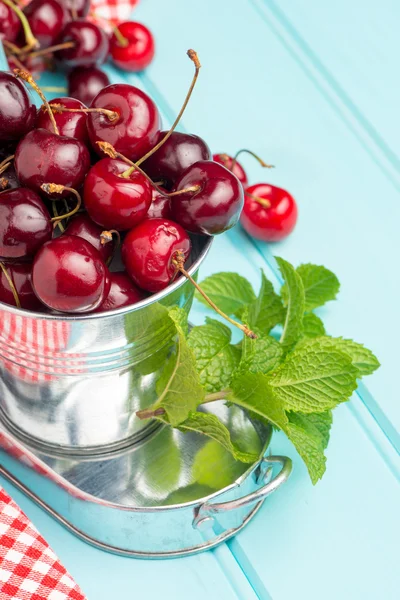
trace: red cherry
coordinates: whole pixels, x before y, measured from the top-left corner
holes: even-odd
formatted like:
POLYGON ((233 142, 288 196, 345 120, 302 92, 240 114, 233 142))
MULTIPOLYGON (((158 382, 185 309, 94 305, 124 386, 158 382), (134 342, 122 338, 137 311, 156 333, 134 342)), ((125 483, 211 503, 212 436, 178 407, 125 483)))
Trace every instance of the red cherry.
POLYGON ((113 252, 113 244, 111 243, 101 244, 101 235, 104 228, 100 227, 93 222, 88 215, 83 213, 75 216, 71 219, 65 231, 65 235, 73 235, 84 239, 87 241, 99 251, 105 263, 107 263, 113 252))
POLYGON ((51 222, 49 213, 41 199, 33 191, 23 188, 4 191, 0 196, 0 256, 4 258, 18 258, 34 255, 43 243, 51 239, 53 227, 51 222))
POLYGON ((140 288, 152 292, 157 292, 168 286, 178 272, 172 262, 177 251, 181 251, 187 260, 191 250, 191 242, 188 235, 181 226, 167 219, 147 219, 129 232, 122 245, 122 257, 127 273, 140 288))
POLYGON ((8 276, 11 280, 14 286, 21 308, 32 311, 41 311, 44 307, 34 293, 31 282, 31 273, 32 265, 29 263, 8 263, 3 265, 4 269, 0 269, 0 302, 13 306, 17 306, 16 300, 8 279, 4 272, 5 269, 8 276))
POLYGON ((83 239, 75 236, 65 235, 44 244, 35 257, 32 272, 32 285, 36 295, 45 305, 56 311, 76 313, 88 312, 95 309, 103 303, 109 292, 111 283, 109 272, 100 254, 90 243, 83 239))
MULTIPOLYGON (((87 114, 83 112, 53 112, 54 117, 58 127, 60 135, 80 140, 83 142, 88 142, 87 123, 87 114)), ((50 102, 50 106, 55 105, 60 105, 65 108, 77 110, 88 108, 81 102, 73 98, 64 97, 54 99, 50 102)), ((38 113, 36 127, 48 130, 53 133, 54 129, 47 110, 43 105, 38 113)))
POLYGON ((27 18, 34 37, 38 40, 41 48, 46 48, 54 44, 68 20, 68 15, 62 4, 57 0, 31 0, 23 11, 27 18))
POLYGON ((103 155, 96 142, 101 141, 110 143, 116 150, 130 159, 135 160, 142 156, 156 143, 160 129, 160 117, 156 106, 147 94, 135 87, 127 84, 115 84, 107 87, 96 96, 91 104, 91 108, 102 108, 116 112, 120 117, 115 121, 100 113, 91 113, 88 118, 88 129, 91 142, 96 152, 103 155))
POLYGON ((90 0, 57 0, 66 7, 70 15, 73 19, 85 17, 88 15, 90 8, 90 0))
POLYGON ((106 299, 96 310, 96 312, 102 312, 109 311, 124 307, 133 305, 146 297, 146 293, 138 288, 124 272, 110 273, 111 283, 110 291, 106 299))
POLYGON ((130 229, 144 219, 150 206, 152 198, 152 188, 148 180, 139 172, 135 171, 127 178, 121 176, 128 168, 127 164, 120 160, 105 158, 96 163, 90 170, 84 183, 84 200, 87 211, 94 222, 107 229, 115 229, 121 231, 130 229))
POLYGON ((10 73, 4 72, 0 72, 0 141, 7 141, 18 140, 28 132, 35 126, 36 116, 36 108, 26 88, 23 83, 10 73))
MULTIPOLYGON (((171 201, 169 197, 164 196, 160 193, 154 188, 152 190, 152 201, 149 209, 147 213, 147 218, 160 218, 172 220, 171 201)), ((166 192, 164 188, 160 187, 160 189, 166 192)))
MULTIPOLYGON (((213 154, 213 160, 218 163, 224 166, 229 170, 232 170, 233 158, 227 154, 223 153, 213 154)), ((234 175, 237 177, 244 187, 248 184, 248 180, 247 175, 244 169, 240 163, 236 160, 233 170, 234 175)))
POLYGON ((0 1, 0 41, 5 40, 9 42, 15 43, 21 30, 21 23, 19 18, 15 12, 8 6, 0 1))
POLYGON ((113 61, 117 67, 124 70, 136 72, 140 71, 147 67, 154 57, 155 48, 153 35, 147 27, 137 22, 125 22, 118 25, 111 38, 110 43, 110 53, 113 61))
POLYGON ((213 161, 198 161, 186 170, 175 184, 174 191, 198 186, 198 191, 187 193, 171 198, 171 204, 173 219, 188 231, 210 235, 218 234, 231 228, 237 223, 244 203, 243 187, 234 174, 221 165, 213 161))
POLYGON ((75 43, 74 47, 64 49, 56 52, 57 58, 61 61, 63 65, 69 68, 82 67, 89 67, 102 64, 106 60, 109 50, 109 42, 106 33, 95 24, 83 19, 72 21, 65 26, 57 43, 64 44, 70 42, 75 43))
POLYGON ((272 185, 262 183, 249 186, 245 191, 245 205, 240 220, 241 223, 246 232, 250 234, 254 238, 269 242, 278 241, 284 238, 291 233, 295 226, 298 212, 296 203, 293 197, 286 190, 272 185))
POLYGON ((68 76, 68 95, 81 101, 88 107, 99 92, 110 84, 110 81, 107 75, 102 71, 96 67, 91 67, 87 68, 77 68, 71 71, 68 76))

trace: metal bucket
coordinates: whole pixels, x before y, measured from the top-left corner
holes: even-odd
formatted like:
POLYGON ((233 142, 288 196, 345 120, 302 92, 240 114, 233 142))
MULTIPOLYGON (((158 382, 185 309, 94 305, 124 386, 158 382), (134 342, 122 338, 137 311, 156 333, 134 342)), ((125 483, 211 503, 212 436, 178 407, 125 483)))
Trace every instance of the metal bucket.
MULTIPOLYGON (((193 285, 180 277, 165 290, 133 306, 102 314, 73 316, 56 316, 25 311, 0 303, 0 417, 8 428, 18 437, 39 449, 60 455, 74 456, 105 453, 122 449, 148 436, 154 430, 155 424, 141 421, 135 416, 136 411, 152 404, 158 397, 157 384, 166 362, 176 360, 176 334, 172 321, 166 317, 168 307, 177 305, 189 312, 194 294, 193 285)), ((210 248, 213 239, 193 235, 189 272, 194 277, 210 248)))

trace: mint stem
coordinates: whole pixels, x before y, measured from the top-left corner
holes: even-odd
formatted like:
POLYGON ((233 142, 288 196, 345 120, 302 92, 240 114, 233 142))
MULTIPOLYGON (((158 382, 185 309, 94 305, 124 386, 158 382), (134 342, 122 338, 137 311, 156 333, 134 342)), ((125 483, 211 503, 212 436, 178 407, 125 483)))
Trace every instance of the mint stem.
MULTIPOLYGON (((150 408, 141 410, 136 412, 137 417, 142 420, 153 418, 159 416, 164 416, 166 413, 165 409, 161 407, 154 409, 150 408)), ((223 390, 218 392, 207 394, 201 404, 205 404, 210 403, 215 401, 224 400, 230 391, 231 390, 223 390)))

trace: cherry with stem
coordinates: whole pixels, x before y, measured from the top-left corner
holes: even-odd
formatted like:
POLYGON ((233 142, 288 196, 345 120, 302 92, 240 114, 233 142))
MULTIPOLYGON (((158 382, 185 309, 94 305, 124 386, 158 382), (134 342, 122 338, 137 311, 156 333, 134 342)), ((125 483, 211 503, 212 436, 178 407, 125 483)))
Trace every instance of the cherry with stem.
POLYGON ((74 194, 77 200, 76 206, 70 211, 66 214, 56 216, 50 219, 53 224, 54 230, 60 222, 71 217, 76 214, 79 210, 82 204, 81 196, 75 189, 53 183, 45 183, 41 185, 41 189, 48 194, 52 195, 55 194, 61 194, 67 192, 74 194))
POLYGON ((50 103, 51 110, 55 113, 61 113, 65 112, 72 113, 86 113, 84 114, 93 113, 99 113, 103 114, 108 117, 111 122, 116 122, 119 118, 119 114, 115 111, 102 108, 75 108, 77 109, 68 108, 58 103, 50 103))
POLYGON ((10 0, 0 0, 5 4, 17 15, 21 22, 22 27, 24 32, 26 45, 22 48, 17 48, 19 47, 13 45, 13 52, 17 54, 21 54, 29 51, 33 48, 38 47, 39 43, 33 34, 28 21, 25 15, 20 8, 10 0))

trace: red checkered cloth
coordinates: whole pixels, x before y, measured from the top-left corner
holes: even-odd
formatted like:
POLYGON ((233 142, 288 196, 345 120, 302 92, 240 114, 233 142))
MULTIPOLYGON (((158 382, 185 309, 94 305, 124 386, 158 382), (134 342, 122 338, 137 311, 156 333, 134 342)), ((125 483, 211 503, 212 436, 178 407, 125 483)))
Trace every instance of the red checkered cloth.
POLYGON ((133 9, 139 1, 137 0, 91 0, 91 12, 94 16, 94 20, 98 22, 98 24, 103 26, 106 30, 110 31, 114 27, 120 23, 130 19, 133 9))
POLYGON ((86 597, 59 561, 57 557, 26 516, 0 486, 0 600, 85 600, 86 597))

